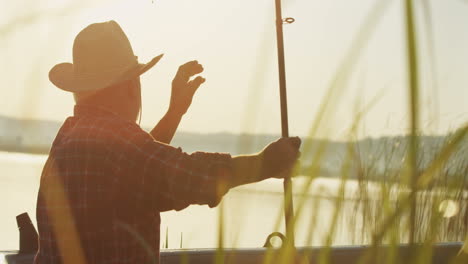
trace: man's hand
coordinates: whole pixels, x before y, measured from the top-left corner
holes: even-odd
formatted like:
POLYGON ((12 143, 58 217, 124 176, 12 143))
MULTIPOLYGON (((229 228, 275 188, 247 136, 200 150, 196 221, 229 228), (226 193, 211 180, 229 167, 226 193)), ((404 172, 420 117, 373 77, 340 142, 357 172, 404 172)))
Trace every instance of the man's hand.
POLYGON ((186 113, 190 105, 191 105, 192 99, 196 91, 205 80, 203 77, 199 76, 192 80, 190 80, 191 77, 202 72, 204 67, 195 60, 186 63, 180 66, 176 75, 172 82, 172 89, 169 109, 168 112, 172 114, 179 115, 181 116, 186 113))
POLYGON ((232 175, 230 184, 230 188, 241 185, 257 182, 269 178, 282 178, 289 174, 293 166, 299 157, 300 155, 299 148, 301 144, 301 140, 297 137, 292 138, 282 138, 270 144, 263 150, 260 153, 251 155, 242 155, 233 157, 232 162, 232 175))
POLYGON ((291 137, 287 138, 281 138, 274 142, 268 145, 260 154, 262 161, 261 178, 269 178, 273 177, 280 178, 284 177, 285 173, 289 173, 292 168, 299 157, 300 153, 299 148, 301 144, 301 141, 299 137, 291 137))

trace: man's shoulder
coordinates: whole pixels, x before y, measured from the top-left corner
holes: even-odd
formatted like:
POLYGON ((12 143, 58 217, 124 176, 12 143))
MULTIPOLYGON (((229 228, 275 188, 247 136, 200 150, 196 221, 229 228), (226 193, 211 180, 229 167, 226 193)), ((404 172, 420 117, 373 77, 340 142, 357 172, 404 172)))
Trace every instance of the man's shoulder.
POLYGON ((58 133, 56 139, 69 140, 75 141, 76 140, 85 140, 89 142, 96 141, 96 142, 121 143, 131 141, 151 140, 151 136, 146 132, 137 124, 118 118, 83 116, 77 117, 73 116, 68 118, 64 123, 58 133))

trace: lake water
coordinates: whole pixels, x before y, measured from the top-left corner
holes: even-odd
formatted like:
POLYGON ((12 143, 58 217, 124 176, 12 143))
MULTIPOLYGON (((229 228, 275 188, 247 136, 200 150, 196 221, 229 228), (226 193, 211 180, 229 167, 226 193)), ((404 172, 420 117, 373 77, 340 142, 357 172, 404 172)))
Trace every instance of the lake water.
MULTIPOLYGON (((284 231, 284 225, 282 211, 283 194, 282 189, 282 181, 277 179, 239 187, 230 191, 223 201, 225 223, 224 242, 225 247, 262 247, 267 236, 274 231, 284 231), (277 220, 280 216, 281 222, 277 228, 277 220)), ((35 224, 35 206, 41 171, 47 156, 18 153, 0 152, 0 206, 1 210, 0 225, 0 250, 18 249, 19 239, 15 216, 27 211, 35 224)), ((212 248, 217 246, 219 207, 211 209, 206 206, 191 206, 186 209, 178 212, 173 211, 162 214, 161 237, 161 245, 164 244, 167 229, 168 235, 169 248, 179 248, 182 238, 182 248, 212 248)), ((316 178, 305 197, 305 205, 296 227, 296 242, 297 246, 306 245, 321 245, 331 220, 339 180, 327 178, 316 178), (310 233, 310 223, 315 215, 317 221, 317 225, 313 232, 311 242, 307 243, 307 238, 310 233), (318 198, 319 207, 313 210, 318 198)), ((339 222, 334 244, 351 244, 350 235, 345 224, 356 214, 344 212, 343 216, 339 222)), ((300 198, 299 191, 307 178, 303 177, 298 177, 293 180, 295 193, 296 207, 300 198)), ((357 187, 355 181, 348 181, 347 194, 357 187)), ((351 203, 343 206, 351 210, 351 203)))

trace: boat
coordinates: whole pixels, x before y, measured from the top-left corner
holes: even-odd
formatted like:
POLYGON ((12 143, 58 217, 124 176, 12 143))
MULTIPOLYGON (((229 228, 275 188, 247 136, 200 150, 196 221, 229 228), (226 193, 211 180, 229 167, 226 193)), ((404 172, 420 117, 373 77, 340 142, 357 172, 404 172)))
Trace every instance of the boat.
MULTIPOLYGON (((161 264, 213 264, 217 263, 242 264, 264 264, 268 255, 275 257, 282 254, 282 249, 272 247, 269 243, 270 235, 263 247, 256 248, 214 249, 197 249, 161 250, 160 255, 161 264)), ((295 248, 295 254, 302 264, 311 263, 319 263, 319 259, 324 253, 328 255, 327 264, 357 264, 370 252, 379 252, 374 260, 366 263, 373 264, 384 263, 389 254, 396 254, 399 263, 404 263, 412 257, 412 253, 420 251, 414 247, 422 247, 425 245, 415 245, 403 244, 396 247, 383 245, 376 248, 371 249, 371 246, 355 246, 333 247, 329 248, 323 247, 299 247, 295 248)), ((38 247, 37 233, 29 217, 25 212, 17 217, 17 221, 20 229, 20 250, 0 251, 0 264, 32 264, 38 247)), ((468 263, 468 254, 460 255, 464 243, 458 242, 440 243, 432 245, 432 254, 430 262, 423 262, 429 264, 445 264, 452 263, 455 258, 459 264, 468 263)))
MULTIPOLYGON (((213 264, 218 263, 241 264, 263 264, 267 255, 275 255, 280 254, 281 249, 264 247, 262 248, 247 248, 225 249, 221 250, 222 258, 220 261, 220 250, 216 249, 163 250, 161 250, 160 259, 162 264, 213 264)), ((359 264, 363 256, 370 250, 370 246, 345 246, 328 248, 322 247, 296 247, 296 253, 302 264, 311 263, 319 263, 319 259, 323 252, 328 252, 328 264, 359 264)), ((432 256, 430 262, 422 262, 429 264, 446 264, 451 263, 456 258, 459 260, 455 263, 468 263, 468 254, 460 258, 459 252, 463 246, 461 242, 455 242, 451 243, 440 243, 432 246, 432 256)), ((35 256, 35 252, 24 252, 20 247, 20 251, 0 251, 0 263, 5 264, 32 264, 35 256)), ((407 244, 403 244, 396 247, 398 263, 408 263, 405 261, 411 259, 411 255, 415 250, 414 246, 407 244)), ((380 255, 368 264, 384 263, 389 252, 396 253, 391 249, 396 249, 388 246, 380 246, 377 250, 380 255)))

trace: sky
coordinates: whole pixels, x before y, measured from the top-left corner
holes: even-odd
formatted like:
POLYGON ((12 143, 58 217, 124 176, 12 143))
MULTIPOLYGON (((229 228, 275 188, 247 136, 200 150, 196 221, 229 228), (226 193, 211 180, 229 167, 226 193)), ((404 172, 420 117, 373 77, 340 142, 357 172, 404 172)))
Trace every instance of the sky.
MULTIPOLYGON (((274 0, 114 0, 87 1, 59 0, 36 1, 32 0, 0 1, 0 69, 2 73, 0 80, 0 115, 21 118, 47 119, 61 121, 72 114, 74 102, 71 95, 54 87, 48 80, 48 71, 57 63, 72 62, 72 47, 74 38, 79 31, 91 23, 116 20, 127 34, 140 61, 144 62, 161 53, 166 54, 155 67, 142 76, 143 104, 142 127, 153 127, 167 109, 170 95, 171 83, 179 65, 196 58, 206 69, 202 74, 207 80, 197 92, 191 107, 179 127, 180 131, 207 133, 223 132, 280 134, 281 130, 274 11, 274 0)), ((283 0, 283 16, 295 18, 295 23, 284 26, 284 34, 290 135, 310 136, 310 129, 319 116, 323 118, 314 137, 341 139, 347 138, 359 112, 365 112, 357 131, 357 137, 374 137, 405 134, 408 130, 407 64, 402 0, 389 0, 379 12, 374 7, 379 0, 283 0), (323 115, 319 114, 320 107, 338 75, 339 87, 332 95, 330 108, 323 115), (371 29, 360 42, 356 40, 360 30, 370 25, 371 29), (379 14, 370 23, 364 24, 370 14, 379 14), (342 65, 346 65, 343 75, 342 65)), ((421 130, 427 134, 445 134, 468 122, 468 76, 466 72, 468 60, 468 0, 428 0, 430 15, 429 24, 422 1, 416 1, 417 30, 421 83, 421 130)))

